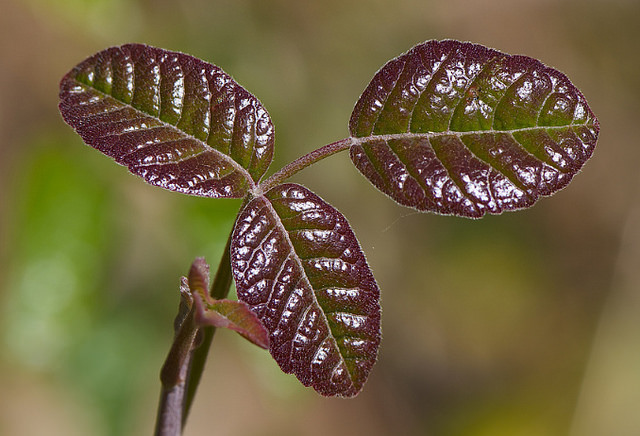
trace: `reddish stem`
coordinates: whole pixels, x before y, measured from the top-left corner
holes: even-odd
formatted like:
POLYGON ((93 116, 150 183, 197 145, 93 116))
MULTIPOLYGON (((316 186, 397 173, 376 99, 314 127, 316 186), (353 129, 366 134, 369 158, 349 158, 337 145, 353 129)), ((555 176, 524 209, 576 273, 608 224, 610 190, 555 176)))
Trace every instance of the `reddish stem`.
POLYGON ((355 138, 349 137, 324 146, 309 153, 301 157, 290 163, 274 174, 266 180, 260 183, 256 188, 258 195, 268 191, 301 170, 327 157, 347 149, 353 144, 355 138))

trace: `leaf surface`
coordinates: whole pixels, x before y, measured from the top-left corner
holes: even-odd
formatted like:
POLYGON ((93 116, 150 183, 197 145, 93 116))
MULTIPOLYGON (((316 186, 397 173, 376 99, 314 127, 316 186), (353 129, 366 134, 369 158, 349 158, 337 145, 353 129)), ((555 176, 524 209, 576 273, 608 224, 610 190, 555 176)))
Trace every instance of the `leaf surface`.
POLYGON ((349 153, 355 165, 376 187, 399 203, 419 210, 477 218, 487 213, 493 214, 529 207, 541 196, 549 195, 566 186, 593 153, 599 131, 599 124, 582 94, 565 75, 529 57, 508 55, 476 44, 446 40, 423 43, 384 65, 374 77, 357 102, 350 120, 350 133, 354 140, 349 153))
POLYGON ((195 322, 199 325, 207 325, 219 328, 227 328, 235 331, 251 342, 263 348, 268 348, 269 341, 268 333, 260 321, 244 302, 225 299, 214 299, 209 294, 209 267, 203 258, 196 258, 191 267, 188 279, 184 279, 181 288, 181 293, 184 299, 185 291, 188 295, 187 305, 191 300, 191 304, 195 311, 195 322))
POLYGON ((80 63, 62 78, 60 85, 60 111, 65 121, 74 128, 87 144, 99 150, 151 184, 187 194, 217 198, 241 198, 265 173, 273 157, 274 128, 269 115, 260 102, 219 68, 189 55, 138 44, 128 44, 102 51, 80 63))
POLYGON ((231 248, 231 263, 239 299, 247 303, 269 331, 271 353, 283 371, 295 374, 302 383, 327 396, 354 396, 360 391, 376 359, 380 336, 379 290, 353 232, 342 214, 304 187, 294 184, 284 184, 276 187, 249 202, 240 214, 233 232, 231 248))

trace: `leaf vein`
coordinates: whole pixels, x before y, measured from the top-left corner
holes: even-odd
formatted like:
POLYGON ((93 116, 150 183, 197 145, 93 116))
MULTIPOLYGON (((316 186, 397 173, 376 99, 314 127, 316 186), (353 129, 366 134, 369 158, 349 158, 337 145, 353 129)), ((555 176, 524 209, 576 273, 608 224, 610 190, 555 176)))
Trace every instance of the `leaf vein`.
MULTIPOLYGON (((416 181, 421 188, 424 193, 426 197, 430 197, 433 201, 437 200, 434 196, 429 188, 426 184, 424 180, 419 177, 419 175, 414 174, 411 167, 404 161, 401 158, 394 148, 389 144, 389 140, 386 143, 389 149, 396 157, 397 161, 402 164, 406 172, 412 179, 416 181)), ((428 140, 427 141, 433 151, 433 148, 428 140)))
POLYGON ((401 85, 401 79, 403 75, 407 68, 408 63, 405 58, 400 73, 399 71, 398 77, 393 86, 386 97, 385 102, 379 114, 374 125, 375 126, 379 120, 383 113, 387 112, 387 107, 390 103, 391 97, 395 92, 397 88, 401 85))
MULTIPOLYGON (((439 65, 431 71, 431 75, 426 84, 423 91, 421 92, 419 97, 416 101, 413 108, 412 107, 411 113, 409 119, 408 127, 408 131, 411 132, 411 127, 416 107, 417 107, 420 100, 425 92, 429 87, 432 82, 434 77, 442 68, 445 63, 451 58, 449 54, 445 54, 439 65)), ((423 66, 428 70, 428 68, 424 61, 422 54, 421 53, 419 57, 423 66)))
POLYGON ((454 116, 460 105, 464 102, 466 103, 466 95, 470 88, 477 83, 478 78, 484 73, 488 66, 492 64, 494 60, 500 58, 500 56, 494 56, 486 62, 480 70, 472 80, 469 80, 467 84, 461 93, 458 102, 454 105, 454 109, 451 113, 448 124, 447 130, 451 132, 451 124, 454 116))
POLYGON ((295 338, 300 331, 303 324, 307 315, 311 309, 313 305, 311 301, 306 307, 303 312, 298 321, 296 328, 295 328, 293 337, 295 338))
MULTIPOLYGON (((541 163, 547 165, 552 168, 561 173, 565 173, 565 170, 557 166, 555 162, 552 161, 548 162, 539 158, 532 153, 523 145, 517 140, 512 132, 509 133, 509 135, 519 147, 523 151, 529 156, 541 163)), ((566 160, 572 161, 571 157, 566 154, 559 146, 557 152, 561 153, 566 160)), ((558 145, 556 141, 550 138, 556 146, 558 145)))
POLYGON ((555 85, 553 81, 550 78, 551 84, 552 82, 552 87, 550 91, 545 97, 543 101, 537 111, 535 126, 539 126, 540 118, 542 114, 542 110, 550 97, 554 94, 555 89, 555 85))
MULTIPOLYGON (((433 145, 432 146, 429 140, 429 144, 434 152, 438 160, 447 173, 447 178, 453 182, 460 192, 464 198, 468 200, 472 204, 474 211, 479 211, 474 200, 470 198, 469 194, 461 185, 452 175, 452 170, 445 163, 441 156, 433 145)), ((462 144, 464 145, 466 149, 466 145, 462 144)))
MULTIPOLYGON (((275 291, 275 287, 277 283, 283 283, 284 285, 284 282, 280 281, 279 278, 281 274, 284 270, 286 264, 291 254, 287 254, 282 261, 278 271, 274 277, 274 280, 272 280, 271 288, 266 302, 265 303, 266 307, 270 307, 269 305, 273 299, 273 298, 275 291)), ((298 283, 297 281, 296 284, 298 283)))
MULTIPOLYGON (((515 186, 517 188, 522 191, 529 196, 528 188, 523 184, 516 178, 512 177, 492 163, 484 159, 477 155, 466 145, 462 139, 465 135, 461 135, 460 141, 464 147, 468 150, 471 155, 479 161, 486 164, 489 168, 493 170, 498 174, 502 176, 515 186)), ((513 136, 513 134, 508 134, 513 138, 514 142, 518 145, 518 147, 530 156, 532 156, 536 161, 541 162, 537 158, 529 153, 513 136)), ((490 194, 495 198, 492 191, 489 190, 490 194)))
POLYGON ((272 234, 276 231, 276 227, 274 226, 268 230, 261 238, 259 242, 257 243, 256 248, 254 251, 254 253, 258 251, 259 250, 263 250, 262 248, 263 244, 269 237, 272 234))
POLYGON ((319 344, 316 348, 313 356, 309 361, 309 367, 312 371, 314 361, 316 361, 322 350, 325 343, 325 342, 329 341, 332 336, 330 329, 327 334, 320 342, 319 340, 319 344))
POLYGON ((382 179, 387 183, 391 182, 390 181, 388 176, 386 172, 382 171, 382 169, 378 168, 367 149, 367 147, 361 146, 362 151, 363 150, 364 154, 374 170, 380 177, 382 179))
MULTIPOLYGON (((495 127, 496 116, 497 110, 496 110, 500 105, 504 99, 507 94, 509 93, 513 86, 517 83, 520 78, 527 74, 531 73, 531 70, 527 69, 519 74, 515 75, 516 76, 512 82, 508 85, 503 94, 499 98, 493 111, 493 115, 492 126, 495 127)), ((537 127, 539 126, 534 126, 537 127)))

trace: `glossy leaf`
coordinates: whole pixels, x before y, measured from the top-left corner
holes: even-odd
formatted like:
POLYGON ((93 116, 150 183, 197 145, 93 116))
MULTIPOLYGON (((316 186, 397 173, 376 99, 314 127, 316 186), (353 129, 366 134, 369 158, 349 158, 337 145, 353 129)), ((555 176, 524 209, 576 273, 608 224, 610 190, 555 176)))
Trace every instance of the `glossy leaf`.
POLYGON ((82 62, 65 75, 60 84, 60 110, 65 121, 76 130, 86 143, 114 159, 151 184, 187 194, 218 198, 243 197, 267 170, 273 155, 274 130, 269 115, 259 101, 219 68, 188 55, 138 44, 128 44, 103 50, 82 62))
POLYGON ((239 215, 233 234, 231 248, 231 262, 239 299, 246 302, 260 319, 270 333, 270 351, 283 371, 295 374, 304 385, 314 387, 319 393, 329 396, 353 396, 360 391, 376 359, 380 336, 379 290, 361 249, 348 223, 341 213, 304 187, 294 184, 276 186, 264 195, 251 200, 239 215))
POLYGON ((208 292, 209 286, 209 267, 203 258, 198 258, 192 263, 186 287, 190 290, 191 301, 195 311, 195 322, 200 326, 207 325, 219 328, 227 328, 235 331, 251 342, 263 348, 268 348, 269 344, 268 332, 257 317, 244 302, 225 299, 218 300, 211 297, 208 292))
POLYGON ((539 197, 549 195, 566 186, 593 153, 599 131, 599 124, 580 91, 576 89, 565 75, 529 57, 508 55, 476 44, 448 40, 424 42, 385 65, 374 77, 356 104, 350 120, 350 132, 354 140, 350 152, 353 163, 375 186, 401 204, 421 210, 477 218, 487 213, 496 214, 533 205, 539 197))

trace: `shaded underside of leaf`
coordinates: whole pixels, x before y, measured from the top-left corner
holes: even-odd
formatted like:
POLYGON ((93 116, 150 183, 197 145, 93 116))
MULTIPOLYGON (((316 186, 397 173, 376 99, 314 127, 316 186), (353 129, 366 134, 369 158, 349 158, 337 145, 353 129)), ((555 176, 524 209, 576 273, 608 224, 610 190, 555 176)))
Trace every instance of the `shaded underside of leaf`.
POLYGON ((268 332, 257 317, 245 302, 225 299, 218 300, 210 299, 203 299, 202 294, 194 294, 194 303, 196 307, 196 321, 201 325, 209 325, 218 328, 227 328, 235 331, 254 344, 266 349, 269 347, 269 339, 268 332))
POLYGON ((447 40, 422 43, 385 65, 374 77, 357 102, 350 120, 350 133, 355 140, 350 152, 354 164, 375 186, 401 204, 421 210, 476 218, 531 206, 541 196, 549 195, 566 186, 593 153, 599 131, 599 124, 582 94, 565 75, 529 57, 508 55, 476 44, 447 40))
POLYGON ((380 336, 379 290, 353 232, 342 214, 304 187, 294 184, 286 184, 275 187, 263 196, 254 198, 239 215, 234 231, 231 247, 231 262, 239 299, 247 303, 260 319, 270 333, 270 351, 283 371, 295 374, 305 386, 311 386, 325 396, 353 396, 360 391, 376 359, 380 336))
POLYGON ((268 348, 268 333, 260 321, 245 302, 223 299, 215 299, 209 295, 209 266, 202 257, 195 259, 191 266, 186 284, 181 285, 182 300, 189 308, 193 307, 195 311, 195 321, 198 326, 206 325, 234 330, 251 342, 263 348, 268 348))
POLYGON ((191 56, 139 44, 128 44, 103 50, 82 62, 65 75, 60 84, 60 110, 65 121, 74 128, 87 144, 108 155, 151 184, 187 194, 218 198, 243 197, 249 188, 262 177, 271 162, 273 154, 274 130, 270 117, 260 102, 219 68, 191 56))

